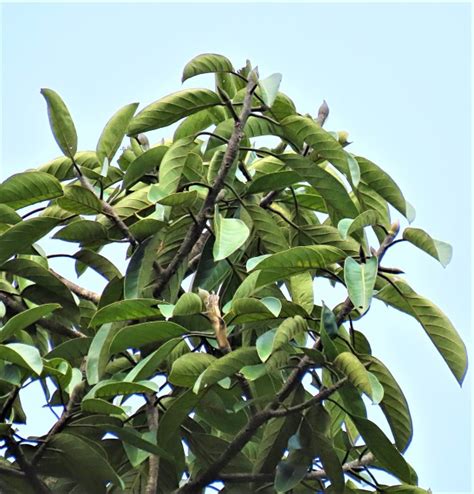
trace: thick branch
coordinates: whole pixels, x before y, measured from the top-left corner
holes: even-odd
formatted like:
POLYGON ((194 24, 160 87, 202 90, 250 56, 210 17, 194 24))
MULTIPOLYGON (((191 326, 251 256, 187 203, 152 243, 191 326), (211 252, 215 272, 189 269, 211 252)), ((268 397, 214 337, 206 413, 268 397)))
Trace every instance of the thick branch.
POLYGON ((224 154, 221 166, 217 175, 213 186, 209 192, 200 211, 197 216, 195 222, 188 232, 182 243, 180 248, 176 254, 162 274, 157 280, 154 290, 154 296, 158 298, 166 285, 182 263, 188 256, 201 235, 207 221, 212 215, 218 194, 223 189, 225 180, 230 170, 238 155, 240 143, 244 135, 243 129, 250 114, 252 97, 254 91, 256 86, 254 82, 247 83, 247 90, 239 120, 235 122, 233 131, 224 154))
POLYGON ((70 290, 70 291, 74 293, 81 298, 91 301, 97 305, 100 301, 100 295, 94 292, 84 288, 65 278, 63 276, 51 269, 48 270, 70 290))
MULTIPOLYGON (((273 482, 276 473, 258 473, 254 474, 250 473, 231 473, 229 474, 220 474, 216 480, 225 482, 234 483, 261 482, 273 482)), ((372 453, 368 453, 359 460, 354 460, 343 465, 342 468, 343 472, 348 472, 369 465, 374 461, 374 457, 372 453)), ((327 474, 323 469, 309 472, 304 478, 304 480, 323 480, 327 478, 327 474)))
MULTIPOLYGON (((152 454, 149 458, 148 462, 149 466, 147 483, 145 490, 145 494, 156 494, 158 486, 159 470, 159 456, 152 454)), ((154 402, 154 397, 150 396, 147 400, 146 409, 147 420, 149 431, 156 435, 158 428, 158 422, 159 418, 158 414, 158 410, 154 402)))
MULTIPOLYGON (((59 323, 52 319, 41 318, 37 323, 51 332, 61 336, 65 336, 70 338, 85 337, 86 335, 79 331, 67 327, 59 323)), ((23 312, 28 308, 16 299, 15 295, 6 292, 0 291, 0 299, 5 305, 9 309, 16 314, 23 312)))

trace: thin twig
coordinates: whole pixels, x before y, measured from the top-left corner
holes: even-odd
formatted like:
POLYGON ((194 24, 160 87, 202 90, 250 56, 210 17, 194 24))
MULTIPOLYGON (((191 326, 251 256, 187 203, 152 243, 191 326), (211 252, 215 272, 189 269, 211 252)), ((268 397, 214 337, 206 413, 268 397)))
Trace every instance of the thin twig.
POLYGON ((72 292, 78 296, 82 298, 90 301, 98 305, 100 301, 100 295, 92 291, 82 287, 69 280, 65 278, 61 275, 50 268, 49 271, 60 281, 72 292))

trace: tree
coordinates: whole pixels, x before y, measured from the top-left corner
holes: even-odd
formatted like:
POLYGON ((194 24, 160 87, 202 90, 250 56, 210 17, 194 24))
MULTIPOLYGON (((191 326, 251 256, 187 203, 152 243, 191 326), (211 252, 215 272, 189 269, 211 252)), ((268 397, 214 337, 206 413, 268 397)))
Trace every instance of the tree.
POLYGON ((347 134, 322 129, 330 108, 323 102, 316 117, 298 114, 291 99, 279 91, 280 73, 262 79, 249 62, 237 72, 225 56, 204 53, 191 60, 184 69, 183 80, 206 73, 215 73, 216 89, 186 89, 164 97, 137 112, 137 102, 119 109, 106 124, 94 151, 78 151, 76 129, 65 103, 52 89, 42 89, 52 131, 63 156, 33 170, 11 176, 0 187, 0 296, 3 326, 0 330, 1 439, 6 449, 0 464, 2 493, 195 493, 220 480, 224 492, 422 493, 414 470, 403 457, 413 434, 408 404, 392 373, 371 351, 367 338, 357 328, 373 302, 381 301, 417 319, 461 385, 467 369, 466 348, 452 324, 439 308, 411 288, 400 269, 383 265, 383 255, 401 241, 409 242, 446 266, 451 256, 451 247, 418 228, 408 227, 401 232, 394 213, 412 221, 413 211, 393 179, 373 162, 347 152, 347 134), (18 393, 34 380, 42 382, 45 405, 62 409, 60 417, 45 437, 20 438, 14 425, 27 422, 18 393), (108 280, 101 294, 78 285, 50 268, 47 253, 36 243, 51 235, 58 241, 80 244, 74 255, 66 254, 79 276, 89 268, 108 280), (344 287, 348 296, 335 307, 315 304, 313 281, 321 277, 344 287), (127 262, 124 274, 100 251, 116 243, 127 244, 127 262), (366 398, 379 405, 389 424, 393 441, 366 415, 366 398), (172 138, 150 146, 146 133, 178 123, 172 138), (375 480, 382 469, 400 480, 390 487, 375 480), (252 143, 264 135, 277 140, 272 147, 252 143), (139 396, 144 403, 130 412, 127 400, 139 396), (113 162, 126 135, 131 142, 113 162))

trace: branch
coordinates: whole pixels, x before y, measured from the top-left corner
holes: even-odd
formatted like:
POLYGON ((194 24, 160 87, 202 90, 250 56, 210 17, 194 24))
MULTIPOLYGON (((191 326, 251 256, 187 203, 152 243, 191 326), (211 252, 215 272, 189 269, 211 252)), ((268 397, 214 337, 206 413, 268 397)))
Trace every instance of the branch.
MULTIPOLYGON (((159 470, 159 457, 153 453, 148 459, 149 466, 147 483, 145 489, 145 494, 156 494, 158 486, 159 470)), ((159 418, 157 409, 154 402, 153 395, 147 397, 146 412, 149 431, 156 435, 158 428, 158 424, 159 418)))
MULTIPOLYGON (((115 211, 112 206, 105 201, 99 197, 99 199, 101 202, 102 209, 102 213, 110 218, 117 227, 128 240, 132 246, 137 246, 138 242, 131 233, 127 226, 115 211)), ((79 167, 74 163, 76 170, 78 174, 78 178, 82 186, 97 196, 93 186, 88 179, 80 171, 79 167)))
POLYGON ((33 465, 25 457, 18 443, 10 436, 8 435, 4 437, 5 443, 21 469, 25 475, 27 480, 32 487, 35 493, 40 494, 52 494, 50 490, 39 477, 33 465))
MULTIPOLYGON (((263 482, 272 482, 275 477, 275 473, 258 473, 254 474, 250 473, 230 473, 228 474, 222 474, 215 480, 232 483, 263 482)), ((350 472, 355 469, 366 466, 374 461, 374 457, 372 453, 368 453, 359 460, 354 460, 343 465, 342 468, 343 472, 350 472)), ((304 480, 322 480, 327 478, 327 473, 322 469, 309 472, 304 478, 304 480)))
POLYGON ((84 288, 65 278, 61 275, 50 268, 49 271, 60 281, 72 292, 78 296, 82 298, 90 301, 98 305, 100 301, 100 295, 94 292, 84 288))
MULTIPOLYGON (((55 334, 71 338, 86 337, 86 335, 79 331, 67 327, 57 322, 53 319, 47 319, 43 318, 35 323, 40 325, 55 334)), ((6 307, 16 314, 23 312, 28 308, 15 298, 16 296, 7 292, 0 291, 0 301, 4 303, 6 307)))
POLYGON ((214 208, 219 192, 223 189, 225 180, 239 152, 239 146, 244 134, 243 130, 246 122, 250 114, 252 95, 256 88, 256 84, 250 81, 247 85, 247 89, 242 110, 239 117, 239 120, 235 122, 233 131, 228 143, 221 165, 213 186, 209 192, 200 211, 197 216, 196 221, 189 230, 176 254, 162 274, 157 280, 154 290, 154 297, 158 298, 166 285, 182 263, 189 255, 193 247, 200 237, 208 219, 212 216, 214 208))

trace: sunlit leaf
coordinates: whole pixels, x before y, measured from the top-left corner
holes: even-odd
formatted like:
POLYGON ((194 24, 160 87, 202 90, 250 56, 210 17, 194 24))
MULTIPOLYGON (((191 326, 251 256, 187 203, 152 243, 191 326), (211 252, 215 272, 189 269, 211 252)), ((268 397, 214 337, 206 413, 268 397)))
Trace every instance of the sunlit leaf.
POLYGON ((229 59, 222 55, 211 53, 204 53, 195 57, 187 63, 183 70, 182 81, 183 82, 188 79, 197 75, 208 73, 229 72, 234 71, 232 64, 229 59))
POLYGON ((344 266, 344 277, 350 298, 355 308, 359 310, 361 314, 365 313, 370 305, 376 279, 378 266, 378 261, 375 256, 370 258, 364 263, 360 264, 351 257, 346 258, 344 266))
POLYGON ((247 226, 242 220, 234 218, 224 218, 219 212, 216 205, 214 216, 214 227, 215 237, 216 237, 213 249, 213 256, 215 261, 221 260, 228 257, 242 246, 246 241, 250 234, 250 231, 247 226))
POLYGON ((448 265, 452 257, 452 248, 450 244, 439 240, 434 239, 422 229, 408 227, 403 231, 403 238, 427 253, 436 259, 445 267, 448 265))

